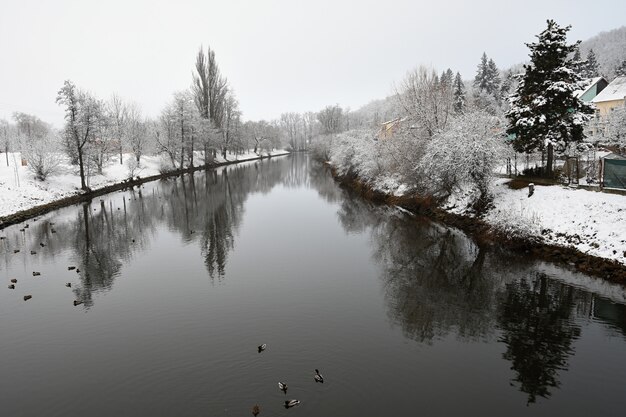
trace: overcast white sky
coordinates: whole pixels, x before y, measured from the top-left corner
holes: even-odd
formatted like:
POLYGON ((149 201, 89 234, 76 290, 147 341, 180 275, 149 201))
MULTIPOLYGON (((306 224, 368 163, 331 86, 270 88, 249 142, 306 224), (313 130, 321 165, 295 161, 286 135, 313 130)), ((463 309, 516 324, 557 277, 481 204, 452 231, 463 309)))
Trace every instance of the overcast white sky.
POLYGON ((408 70, 422 63, 433 66, 440 71, 448 67, 461 72, 464 78, 473 78, 481 53, 485 50, 501 69, 527 59, 527 43, 545 27, 546 18, 553 18, 561 25, 572 24, 569 40, 583 39, 625 25, 626 2, 613 0, 580 1, 564 0, 527 0, 523 1, 467 0, 411 1, 393 0, 239 1, 186 0, 170 1, 148 0, 62 0, 58 1, 0 0, 0 118, 9 119, 14 111, 32 113, 57 126, 63 124, 63 112, 55 102, 56 93, 66 78, 106 100, 115 92, 140 104, 147 115, 156 116, 174 92, 189 87, 195 56, 200 45, 209 45, 215 50, 219 64, 235 90, 245 119, 272 119, 287 111, 314 111, 335 103, 355 109, 373 99, 385 97, 408 70))

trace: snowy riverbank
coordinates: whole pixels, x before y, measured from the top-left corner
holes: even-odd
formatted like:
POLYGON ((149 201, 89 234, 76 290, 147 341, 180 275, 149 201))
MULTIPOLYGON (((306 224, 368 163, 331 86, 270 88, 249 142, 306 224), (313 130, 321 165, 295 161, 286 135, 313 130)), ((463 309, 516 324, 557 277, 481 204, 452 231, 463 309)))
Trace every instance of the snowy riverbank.
MULTIPOLYGON (((80 179, 76 167, 66 164, 60 166, 58 174, 51 176, 43 182, 36 180, 34 175, 27 167, 21 165, 21 155, 17 153, 9 153, 9 166, 7 166, 4 154, 0 163, 0 218, 65 198, 80 194, 80 179)), ((89 177, 89 186, 92 190, 96 190, 123 182, 131 176, 128 166, 124 164, 119 164, 119 158, 112 158, 111 164, 104 168, 102 175, 94 175, 89 177)), ((135 178, 138 176, 144 178, 159 175, 162 164, 161 158, 157 156, 143 156, 141 160, 141 164, 133 173, 135 178)), ((220 155, 214 160, 214 164, 232 163, 258 159, 260 155, 250 152, 243 154, 228 154, 226 160, 220 155)), ((289 153, 284 150, 272 151, 271 156, 283 155, 289 153)), ((124 154, 124 161, 133 156, 124 154)), ((193 166, 200 166, 202 160, 198 157, 198 163, 193 166)))
MULTIPOLYGON (((528 197, 528 188, 513 190, 508 185, 509 179, 497 178, 492 183, 493 205, 487 212, 477 217, 468 206, 469 201, 473 201, 471 190, 465 190, 454 194, 438 208, 443 212, 471 220, 475 219, 486 224, 491 230, 505 237, 535 242, 549 246, 557 246, 572 249, 584 254, 617 262, 626 266, 626 196, 591 191, 556 185, 548 186, 536 185, 533 197, 528 197)), ((370 181, 360 178, 356 181, 361 181, 374 191, 391 197, 389 201, 409 201, 412 195, 407 186, 399 182, 397 178, 379 178, 370 181)))

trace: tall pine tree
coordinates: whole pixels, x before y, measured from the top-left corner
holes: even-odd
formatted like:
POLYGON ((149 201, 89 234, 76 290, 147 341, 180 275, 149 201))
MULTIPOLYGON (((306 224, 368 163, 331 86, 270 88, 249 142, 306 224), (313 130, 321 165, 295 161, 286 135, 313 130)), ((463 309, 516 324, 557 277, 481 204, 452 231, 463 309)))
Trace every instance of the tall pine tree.
POLYGON ((584 78, 593 78, 599 76, 599 66, 597 60, 596 55, 592 49, 590 49, 589 53, 588 53, 583 73, 584 78))
POLYGON ((511 108, 506 116, 509 120, 508 134, 516 135, 512 145, 517 152, 529 152, 537 150, 547 150, 547 164, 546 175, 552 176, 555 150, 560 153, 565 152, 569 145, 580 143, 584 138, 584 127, 594 110, 591 105, 581 102, 573 93, 579 88, 580 76, 573 69, 574 63, 567 57, 573 54, 579 42, 569 46, 566 42, 566 35, 571 26, 561 27, 552 20, 547 20, 548 28, 537 36, 538 42, 529 44, 531 63, 524 66, 525 74, 520 77, 520 82, 516 91, 511 97, 511 108))
POLYGON ((453 108, 456 114, 460 114, 464 112, 465 108, 465 90, 463 81, 459 72, 457 72, 454 80, 453 89, 453 108))

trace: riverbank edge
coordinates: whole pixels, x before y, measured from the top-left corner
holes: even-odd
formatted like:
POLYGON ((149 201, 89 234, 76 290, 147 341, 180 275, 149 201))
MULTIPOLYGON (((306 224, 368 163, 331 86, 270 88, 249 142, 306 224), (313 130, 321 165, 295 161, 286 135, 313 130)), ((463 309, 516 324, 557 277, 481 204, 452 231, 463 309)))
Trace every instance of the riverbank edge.
POLYGON ((74 195, 16 212, 9 215, 0 217, 0 230, 44 214, 57 209, 84 202, 88 202, 96 197, 113 192, 128 189, 148 182, 182 175, 192 173, 203 170, 209 170, 225 166, 232 165, 244 162, 254 161, 289 155, 288 151, 282 154, 268 155, 260 155, 260 156, 243 160, 236 160, 214 163, 174 170, 165 173, 154 175, 148 177, 129 180, 122 182, 116 183, 84 193, 79 192, 74 195))
POLYGON ((584 253, 574 248, 555 245, 543 242, 538 239, 513 238, 500 232, 487 223, 478 218, 448 212, 438 207, 433 199, 417 195, 397 196, 373 189, 370 185, 355 176, 345 176, 338 174, 334 167, 328 165, 335 180, 341 184, 357 192, 367 200, 382 204, 397 206, 414 214, 425 216, 450 226, 458 228, 468 234, 479 244, 492 246, 497 245, 518 253, 533 255, 543 260, 572 267, 581 272, 601 278, 613 283, 626 284, 626 266, 617 261, 584 253))

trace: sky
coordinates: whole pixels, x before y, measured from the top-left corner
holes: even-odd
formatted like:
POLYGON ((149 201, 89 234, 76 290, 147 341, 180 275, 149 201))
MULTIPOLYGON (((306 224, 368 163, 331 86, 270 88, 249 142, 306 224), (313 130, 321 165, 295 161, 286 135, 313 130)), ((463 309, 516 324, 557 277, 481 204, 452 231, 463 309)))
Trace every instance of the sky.
POLYGON ((532 42, 550 17, 562 25, 572 25, 568 40, 582 40, 626 24, 626 3, 613 0, 580 1, 576 0, 530 0, 514 2, 489 0, 385 1, 355 0, 275 1, 209 0, 112 0, 102 1, 80 0, 0 0, 0 117, 9 120, 15 111, 33 114, 59 128, 63 123, 63 109, 55 103, 57 93, 66 78, 102 99, 109 99, 114 93, 141 106, 145 115, 156 118, 175 92, 190 88, 196 53, 201 46, 213 48, 223 73, 234 90, 245 120, 273 119, 288 111, 317 111, 330 103, 356 109, 372 100, 388 96, 407 72, 422 63, 440 71, 448 67, 461 73, 464 79, 472 79, 483 51, 502 69, 526 60, 529 52, 524 42, 532 42))

